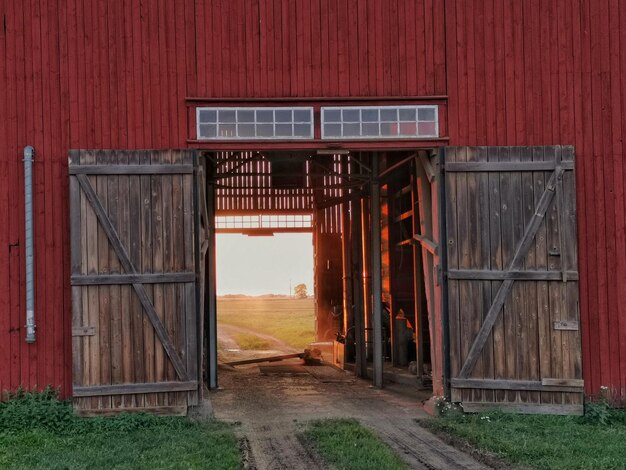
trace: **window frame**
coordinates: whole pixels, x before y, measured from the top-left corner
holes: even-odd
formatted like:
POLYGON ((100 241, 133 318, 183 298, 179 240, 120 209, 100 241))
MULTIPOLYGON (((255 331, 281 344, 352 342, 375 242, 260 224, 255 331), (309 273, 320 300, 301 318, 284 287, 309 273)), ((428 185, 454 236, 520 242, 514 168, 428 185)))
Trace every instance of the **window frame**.
POLYGON ((313 106, 282 106, 278 107, 246 106, 231 107, 219 106, 198 106, 196 109, 196 136, 198 141, 273 141, 284 140, 288 141, 295 140, 313 140, 315 137, 315 115, 313 106), (237 125, 246 124, 254 125, 256 135, 257 125, 272 125, 274 133, 270 136, 223 136, 219 135, 219 125, 232 124, 237 129, 237 125), (223 111, 231 111, 235 112, 235 120, 231 123, 219 122, 219 114, 223 111), (276 134, 276 125, 284 124, 291 125, 292 131, 290 136, 280 136, 276 134), (240 111, 250 111, 254 112, 254 120, 251 122, 239 122, 237 113, 240 111), (276 111, 292 111, 292 120, 288 122, 279 122, 276 118, 276 111), (201 126, 215 124, 216 128, 216 136, 214 137, 201 135, 201 126), (207 122, 201 121, 200 116, 202 111, 216 111, 216 118, 215 122, 207 122), (310 129, 310 133, 305 136, 294 135, 294 125, 308 125, 310 129), (258 121, 257 111, 272 111, 273 115, 272 121, 264 122, 258 121), (300 121, 296 121, 294 111, 305 111, 309 113, 309 122, 300 121))
POLYGON ((320 134, 322 140, 362 141, 383 140, 387 141, 394 140, 431 140, 440 138, 439 111, 439 105, 428 104, 429 105, 386 105, 378 106, 374 105, 364 106, 324 106, 320 108, 320 134), (419 123, 434 123, 435 131, 433 134, 425 135, 409 135, 405 134, 391 135, 382 135, 380 132, 380 124, 392 122, 382 120, 380 116, 382 110, 397 110, 397 118, 395 122, 399 129, 402 123, 413 123, 413 121, 402 121, 400 118, 400 110, 415 110, 415 116, 416 134, 419 134, 419 123), (358 124, 362 134, 362 127, 364 123, 375 123, 379 125, 379 134, 374 136, 352 135, 344 136, 330 135, 326 135, 326 124, 337 124, 342 126, 342 135, 345 124, 358 124), (434 121, 419 121, 419 110, 430 109, 434 110, 435 117, 434 121), (343 121, 343 111, 358 111, 360 119, 358 122, 350 121, 343 121), (364 121, 362 111, 365 110, 377 110, 379 117, 377 121, 364 121), (325 116, 327 111, 341 111, 341 121, 326 121, 325 116))

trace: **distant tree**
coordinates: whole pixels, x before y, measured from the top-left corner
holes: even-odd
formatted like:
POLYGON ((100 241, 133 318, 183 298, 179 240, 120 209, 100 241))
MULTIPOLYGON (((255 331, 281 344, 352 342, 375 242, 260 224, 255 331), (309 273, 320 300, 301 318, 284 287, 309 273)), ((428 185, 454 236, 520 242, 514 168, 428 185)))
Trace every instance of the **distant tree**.
POLYGON ((307 288, 306 284, 302 283, 297 285, 294 288, 294 293, 296 298, 299 299, 303 299, 307 298, 307 288))

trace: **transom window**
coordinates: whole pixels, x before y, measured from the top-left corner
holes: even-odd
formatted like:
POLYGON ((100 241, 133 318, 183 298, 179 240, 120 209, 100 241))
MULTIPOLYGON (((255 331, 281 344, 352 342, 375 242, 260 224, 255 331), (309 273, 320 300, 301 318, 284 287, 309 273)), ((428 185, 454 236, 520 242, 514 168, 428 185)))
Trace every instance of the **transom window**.
POLYGON ((322 107, 322 138, 330 140, 337 139, 389 139, 412 138, 438 138, 438 106, 426 105, 420 106, 373 106, 351 107, 322 107))
POLYGON ((219 108, 215 107, 202 107, 197 109, 197 135, 199 140, 231 140, 298 139, 312 139, 314 135, 313 122, 313 107, 262 107, 258 108, 246 107, 219 108))
POLYGON ((262 215, 222 216, 217 216, 215 220, 216 225, 216 229, 305 229, 313 227, 312 215, 280 214, 282 215, 262 215))

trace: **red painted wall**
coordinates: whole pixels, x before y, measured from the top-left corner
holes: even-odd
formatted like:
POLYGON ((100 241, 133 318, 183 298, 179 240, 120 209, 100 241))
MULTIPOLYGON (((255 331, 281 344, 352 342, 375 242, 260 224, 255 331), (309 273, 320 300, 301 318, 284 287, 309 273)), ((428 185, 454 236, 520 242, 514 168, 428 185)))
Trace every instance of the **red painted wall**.
POLYGON ((578 152, 580 259, 585 376, 590 393, 602 385, 626 386, 626 320, 618 318, 626 287, 624 184, 622 136, 626 128, 626 7, 617 0, 463 0, 147 0, 0 0, 0 165, 0 389, 55 385, 67 392, 71 386, 71 358, 67 178, 67 153, 70 148, 184 148, 189 137, 185 97, 272 97, 449 95, 449 133, 453 145, 576 144, 578 152), (24 343, 24 287, 22 147, 31 144, 37 151, 35 170, 37 343, 24 343))
POLYGON ((217 97, 419 95, 442 94, 445 90, 443 11, 433 7, 443 0, 420 2, 409 1, 353 0, 144 0, 0 0, 0 225, 0 390, 53 384, 68 392, 71 386, 71 360, 67 159, 69 148, 182 148, 188 137, 185 97, 212 96, 217 97), (35 227, 37 343, 29 345, 24 342, 24 285, 22 148, 27 145, 35 146, 35 227))
POLYGON ((572 144, 576 146, 577 198, 579 249, 581 331, 583 344, 583 371, 587 393, 597 393, 600 386, 610 386, 626 400, 626 229, 624 142, 626 131, 626 3, 619 0, 530 0, 521 1, 467 0, 461 2, 446 0, 447 91, 449 96, 449 131, 452 145, 529 145, 572 144))

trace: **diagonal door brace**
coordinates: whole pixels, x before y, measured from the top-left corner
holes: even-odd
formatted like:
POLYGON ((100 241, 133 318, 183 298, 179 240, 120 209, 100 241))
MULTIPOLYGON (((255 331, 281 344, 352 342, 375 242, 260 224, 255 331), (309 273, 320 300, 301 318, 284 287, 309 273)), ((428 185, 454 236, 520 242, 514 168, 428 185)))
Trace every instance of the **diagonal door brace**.
MULTIPOLYGON (((562 178, 564 171, 563 167, 558 166, 552 174, 540 199, 533 215, 506 271, 515 271, 520 269, 521 264, 533 241, 554 196, 558 183, 562 178)), ((514 279, 506 279, 500 286, 494 298, 494 300, 486 316, 459 374, 459 378, 467 378, 475 366, 478 358, 493 327, 504 306, 504 303, 510 292, 514 282, 514 279)))
MULTIPOLYGON (((137 270, 130 259, 115 229, 105 211, 87 175, 79 173, 76 177, 82 190, 86 196, 122 265, 127 274, 137 274, 137 270)), ((174 367, 179 378, 184 381, 189 380, 186 369, 154 307, 142 283, 132 283, 133 287, 151 323, 174 367)))

